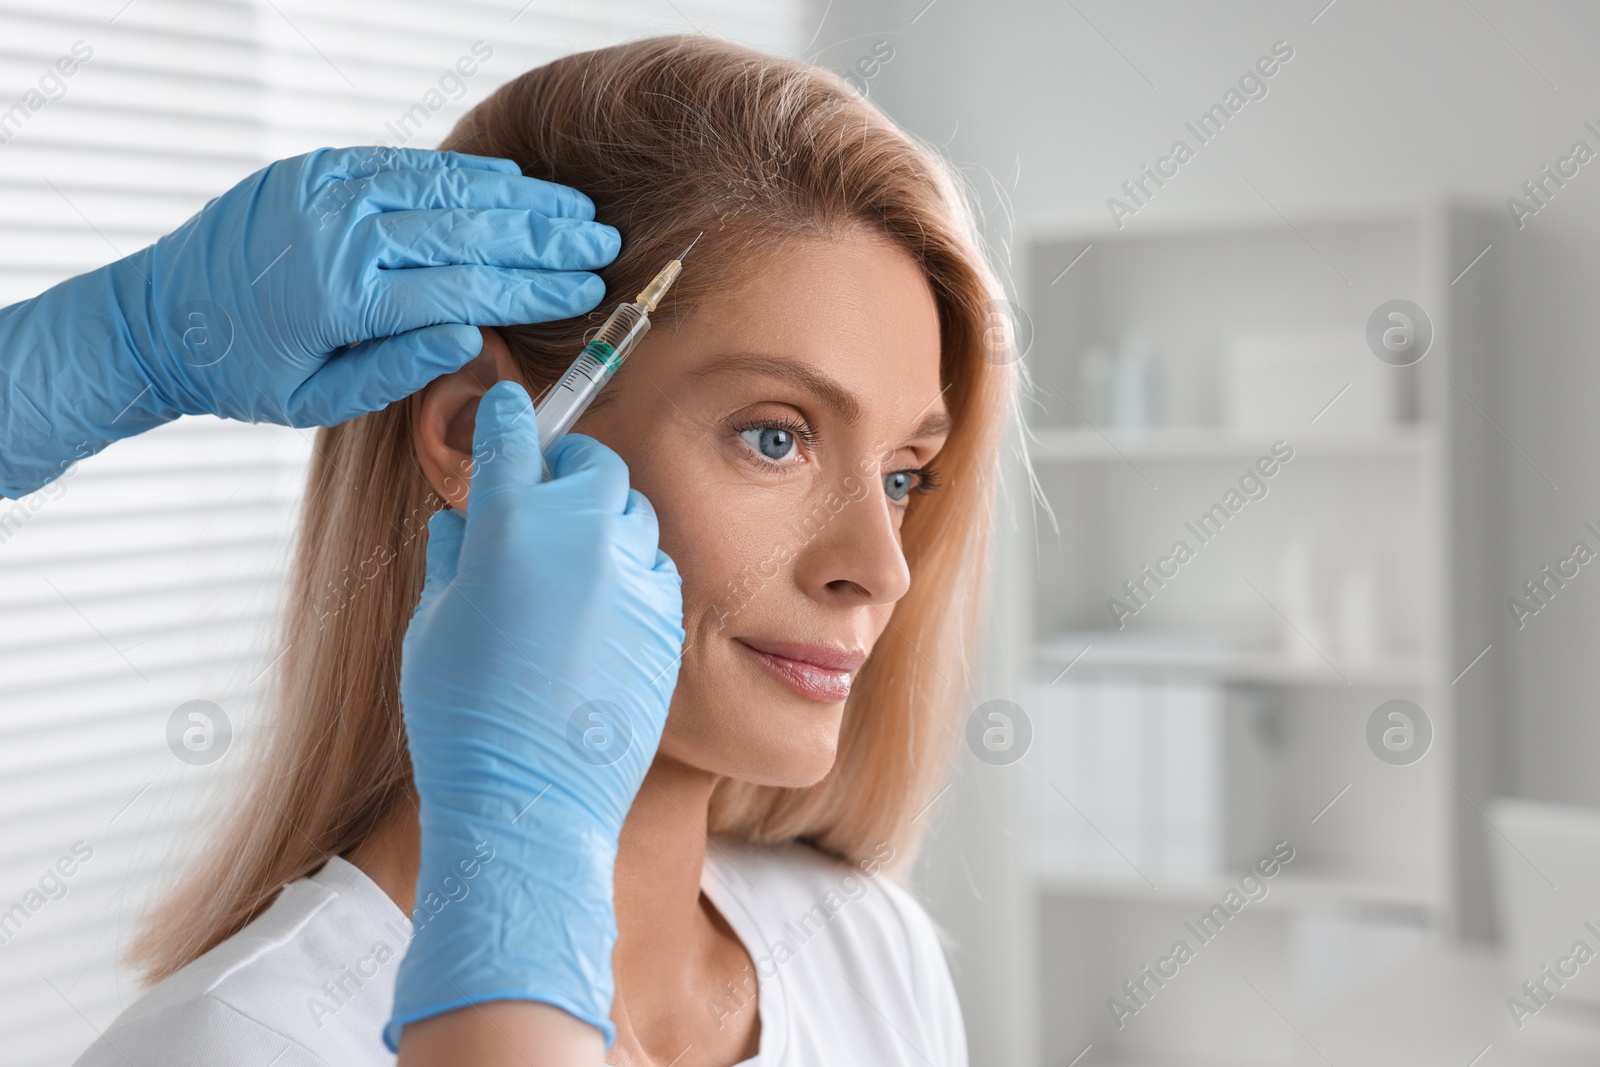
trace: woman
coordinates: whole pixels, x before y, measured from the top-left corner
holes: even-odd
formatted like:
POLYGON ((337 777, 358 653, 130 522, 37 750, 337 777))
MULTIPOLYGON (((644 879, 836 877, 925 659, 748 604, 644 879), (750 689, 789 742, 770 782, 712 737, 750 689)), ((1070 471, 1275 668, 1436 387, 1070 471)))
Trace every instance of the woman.
MULTIPOLYGON (((463 118, 442 148, 515 160, 526 174, 580 188, 624 238, 597 313, 560 322, 485 331, 481 356, 402 402, 319 433, 295 565, 271 744, 235 812, 151 917, 132 953, 155 987, 120 1018, 83 1062, 118 1062, 132 1050, 203 1050, 213 1063, 242 1048, 282 1052, 282 1063, 392 1063, 380 1037, 410 927, 436 911, 418 895, 418 818, 400 706, 401 648, 427 572, 425 524, 442 503, 471 513, 475 414, 496 382, 516 382, 535 397, 563 371, 601 316, 703 233, 643 344, 574 430, 613 449, 659 517, 660 548, 682 574, 683 653, 661 742, 622 826, 615 861, 614 1041, 607 1062, 649 1064, 966 1063, 958 1005, 931 921, 886 872, 905 869, 946 766, 979 606, 1000 435, 1014 403, 1013 369, 984 346, 994 286, 954 183, 942 164, 826 71, 699 36, 647 40, 567 57, 511 81, 463 118)), ((494 865, 493 851, 467 858, 437 907, 470 897, 474 875, 494 865)))

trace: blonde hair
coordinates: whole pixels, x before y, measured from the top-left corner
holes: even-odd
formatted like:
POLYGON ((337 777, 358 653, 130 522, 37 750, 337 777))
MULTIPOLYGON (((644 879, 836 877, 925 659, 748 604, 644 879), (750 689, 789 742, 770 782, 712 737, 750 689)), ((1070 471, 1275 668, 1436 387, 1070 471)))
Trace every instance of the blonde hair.
MULTIPOLYGON (((798 839, 854 864, 893 848, 896 868, 916 852, 918 813, 943 783, 983 597, 1001 435, 1016 405, 1017 369, 985 343, 1000 290, 981 255, 973 215, 952 170, 828 71, 704 36, 652 38, 566 57, 509 81, 462 118, 441 148, 513 159, 527 175, 580 188, 625 238, 619 258, 602 272, 610 302, 632 295, 700 230, 693 263, 657 314, 657 323, 685 313, 708 293, 753 273, 789 239, 861 227, 888 238, 921 265, 936 300, 941 331, 941 377, 954 426, 935 464, 942 487, 912 502, 901 531, 912 581, 859 675, 846 706, 836 762, 824 779, 807 788, 779 788, 726 779, 714 790, 710 830, 762 843, 798 839)), ((237 809, 145 923, 130 955, 149 981, 158 981, 236 932, 269 905, 283 886, 360 843, 412 793, 398 694, 401 643, 425 576, 426 519, 441 504, 414 458, 408 402, 398 404, 318 432, 290 584, 275 720, 237 809)), ((527 380, 537 388, 555 380, 603 312, 502 331, 527 380)))

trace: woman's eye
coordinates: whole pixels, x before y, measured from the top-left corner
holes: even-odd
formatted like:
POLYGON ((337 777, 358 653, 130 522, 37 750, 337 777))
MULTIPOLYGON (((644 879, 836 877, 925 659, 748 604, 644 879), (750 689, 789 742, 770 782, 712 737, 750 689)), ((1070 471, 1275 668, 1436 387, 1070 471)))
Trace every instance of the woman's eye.
POLYGON ((917 472, 908 470, 893 472, 884 476, 884 480, 886 491, 892 500, 901 501, 915 487, 917 472))
POLYGON ((775 462, 786 459, 794 450, 795 436, 791 431, 777 426, 748 427, 740 432, 740 436, 765 459, 775 462))

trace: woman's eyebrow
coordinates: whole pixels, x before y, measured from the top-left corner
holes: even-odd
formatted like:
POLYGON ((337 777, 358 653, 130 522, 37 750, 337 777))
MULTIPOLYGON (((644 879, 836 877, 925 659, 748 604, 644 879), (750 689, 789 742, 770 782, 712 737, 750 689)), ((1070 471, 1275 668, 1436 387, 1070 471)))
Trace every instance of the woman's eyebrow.
MULTIPOLYGON (((782 378, 798 385, 838 412, 846 425, 855 425, 863 411, 860 401, 838 381, 803 363, 777 356, 749 353, 738 353, 723 356, 689 373, 689 377, 698 379, 717 375, 740 374, 782 378)), ((912 433, 912 439, 941 435, 951 429, 951 419, 944 410, 929 413, 912 433)))
POLYGON ((782 378, 794 382, 837 411, 847 425, 854 425, 861 416, 862 406, 852 393, 836 380, 800 362, 769 355, 738 353, 721 357, 691 372, 690 378, 703 378, 732 374, 740 374, 782 378))
POLYGON ((914 430, 910 439, 914 440, 931 437, 948 435, 953 427, 953 422, 949 414, 942 409, 930 414, 923 419, 914 430))

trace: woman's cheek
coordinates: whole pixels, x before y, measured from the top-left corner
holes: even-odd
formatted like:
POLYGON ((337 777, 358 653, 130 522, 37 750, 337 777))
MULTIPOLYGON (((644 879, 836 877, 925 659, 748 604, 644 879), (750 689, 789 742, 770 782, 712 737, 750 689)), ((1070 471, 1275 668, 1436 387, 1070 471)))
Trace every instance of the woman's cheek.
POLYGON ((674 560, 682 577, 686 617, 729 597, 739 600, 738 590, 744 583, 769 580, 756 574, 765 553, 758 544, 764 532, 768 537, 777 526, 774 515, 750 514, 749 490, 723 489, 714 486, 672 485, 657 508, 661 529, 661 549, 674 560))

